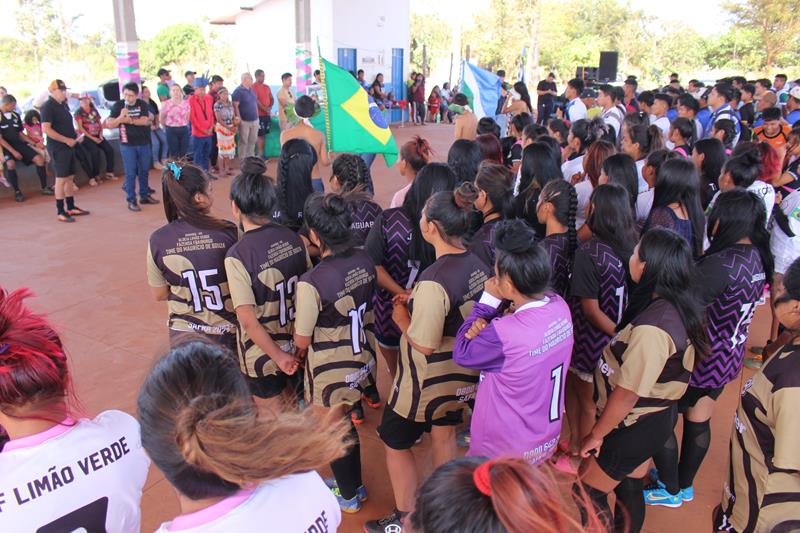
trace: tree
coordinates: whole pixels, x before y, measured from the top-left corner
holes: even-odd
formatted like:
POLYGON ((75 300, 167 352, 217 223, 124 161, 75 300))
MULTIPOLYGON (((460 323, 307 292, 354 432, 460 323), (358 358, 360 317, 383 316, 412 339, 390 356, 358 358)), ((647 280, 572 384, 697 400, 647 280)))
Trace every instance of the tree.
POLYGON ((730 13, 738 27, 755 31, 758 35, 763 51, 763 71, 768 72, 782 53, 796 49, 798 42, 798 32, 800 32, 800 16, 797 12, 797 6, 795 2, 788 0, 735 0, 725 4, 725 9, 730 13))
POLYGON ((410 59, 412 67, 421 72, 423 68, 423 46, 427 48, 428 66, 430 70, 432 63, 449 55, 451 48, 451 29, 448 23, 437 14, 422 15, 412 14, 410 32, 411 36, 410 59))
POLYGON ((141 41, 139 50, 140 60, 140 70, 144 73, 154 76, 158 69, 167 65, 182 64, 189 62, 201 64, 207 63, 208 55, 208 48, 206 39, 199 27, 194 24, 179 23, 169 26, 161 30, 151 39, 141 41))
POLYGON ((45 54, 58 54, 61 49, 58 45, 61 41, 59 29, 62 24, 60 10, 54 5, 53 0, 18 0, 18 5, 15 15, 20 34, 25 35, 29 41, 27 46, 31 47, 34 61, 34 67, 37 74, 41 75, 41 68, 42 60, 45 54))

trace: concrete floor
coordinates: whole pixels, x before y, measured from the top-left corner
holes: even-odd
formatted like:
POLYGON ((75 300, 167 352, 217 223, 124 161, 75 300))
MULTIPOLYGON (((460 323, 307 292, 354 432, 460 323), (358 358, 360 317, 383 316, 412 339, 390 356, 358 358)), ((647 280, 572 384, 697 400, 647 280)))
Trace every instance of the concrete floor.
MULTIPOLYGON (((9 289, 29 286, 37 296, 29 302, 36 311, 46 312, 62 334, 71 358, 75 389, 87 416, 111 408, 134 413, 137 390, 152 363, 168 347, 165 304, 152 301, 145 277, 145 258, 148 235, 165 222, 162 206, 144 206, 141 214, 127 211, 120 180, 92 188, 84 185, 76 195, 76 205, 92 211, 91 216, 79 218, 75 224, 57 223, 52 199, 30 194, 27 201, 18 205, 9 197, 0 198, 1 255, 0 264, 0 284, 9 289)), ((728 453, 728 441, 741 380, 730 385, 719 400, 712 424, 712 447, 695 483, 695 500, 676 510, 648 508, 645 532, 668 532, 680 527, 684 533, 709 531, 711 511, 719 502, 728 453)), ((358 515, 346 515, 341 532, 357 532, 364 521, 386 514, 394 504, 384 464, 382 448, 375 432, 380 413, 367 408, 366 421, 361 430, 364 478, 371 497, 358 515)), ((142 531, 150 531, 179 512, 174 492, 159 472, 152 468, 144 492, 142 531)), ((395 135, 398 145, 418 134, 427 138, 433 146, 436 160, 445 160, 453 137, 452 125, 396 128, 395 135)), ((381 157, 373 165, 377 202, 387 206, 393 192, 405 184, 395 169, 387 169, 381 157)), ((215 213, 229 218, 228 178, 214 183, 215 213)), ((750 339, 757 344, 765 340, 769 321, 764 305, 756 315, 750 339)), ((431 468, 425 457, 427 439, 418 449, 420 471, 427 472, 431 468)), ((379 386, 384 396, 389 385, 382 360, 379 386)), ((151 186, 160 191, 160 173, 153 171, 150 176, 151 186)), ((269 174, 274 175, 275 163, 269 165, 269 174)), ((752 373, 745 369, 745 379, 752 373)))

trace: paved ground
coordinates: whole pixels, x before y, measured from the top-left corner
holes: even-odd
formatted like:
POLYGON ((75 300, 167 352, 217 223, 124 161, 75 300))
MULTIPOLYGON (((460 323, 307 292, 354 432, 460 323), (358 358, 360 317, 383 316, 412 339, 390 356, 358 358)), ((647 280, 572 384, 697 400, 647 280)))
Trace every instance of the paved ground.
MULTIPOLYGON (((150 233, 165 222, 162 206, 145 206, 142 213, 131 213, 126 210, 120 181, 106 183, 97 188, 82 187, 77 196, 77 204, 93 213, 72 224, 56 223, 53 200, 32 195, 21 205, 6 197, 0 199, 0 244, 0 284, 8 288, 30 287, 37 296, 31 303, 34 308, 47 313, 62 333, 71 358, 76 391, 88 416, 112 407, 133 413, 137 390, 151 364, 167 347, 165 304, 152 301, 145 277, 146 242, 150 233)), ((644 531, 661 533, 681 528, 684 533, 707 531, 712 508, 718 503, 728 452, 727 445, 740 382, 730 385, 718 403, 713 423, 712 449, 697 479, 695 501, 678 510, 649 510, 644 531)), ((375 432, 380 413, 370 410, 361 431, 364 476, 371 498, 359 514, 346 517, 342 532, 358 532, 362 522, 388 512, 393 504, 380 445, 375 432)), ((143 531, 153 531, 159 523, 175 515, 178 510, 175 494, 159 472, 151 470, 143 500, 143 531)), ((398 128, 395 132, 399 144, 420 133, 431 141, 437 160, 444 160, 453 135, 451 125, 398 128)), ((377 201, 387 206, 393 192, 406 184, 378 158, 373 166, 377 201)), ((229 217, 228 180, 219 180, 214 187, 215 213, 229 217)), ((766 337, 767 319, 762 306, 756 316, 751 338, 760 342, 766 337)), ((419 448, 419 469, 424 472, 431 468, 425 457, 427 439, 419 448)), ((383 394, 388 387, 387 374, 381 370, 379 385, 383 394)), ((159 174, 154 171, 150 177, 151 186, 160 191, 159 174)), ((274 162, 268 169, 274 174, 274 162)))

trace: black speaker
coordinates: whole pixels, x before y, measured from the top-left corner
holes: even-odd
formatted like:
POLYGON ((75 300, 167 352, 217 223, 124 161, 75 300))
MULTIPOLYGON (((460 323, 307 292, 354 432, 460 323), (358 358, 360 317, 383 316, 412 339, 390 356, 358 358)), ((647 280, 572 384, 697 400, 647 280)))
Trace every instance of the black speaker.
POLYGON ((107 101, 112 103, 121 100, 119 84, 118 80, 113 80, 102 85, 103 98, 107 101))
POLYGON ((582 67, 576 67, 576 78, 584 80, 597 80, 598 71, 597 67, 584 66, 582 67))
POLYGON ((598 80, 606 82, 611 81, 615 81, 617 77, 618 59, 618 52, 614 51, 600 51, 600 58, 598 76, 598 80))

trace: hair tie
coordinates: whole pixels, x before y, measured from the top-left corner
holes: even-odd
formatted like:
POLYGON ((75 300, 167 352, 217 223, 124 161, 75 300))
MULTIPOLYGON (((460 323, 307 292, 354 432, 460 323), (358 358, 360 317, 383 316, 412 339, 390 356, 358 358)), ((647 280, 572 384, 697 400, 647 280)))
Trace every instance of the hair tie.
POLYGON ((176 180, 179 181, 181 176, 181 167, 179 166, 174 162, 169 162, 168 164, 167 162, 167 167, 173 174, 176 180))
POLYGON ((491 488, 490 473, 490 469, 493 463, 491 460, 487 460, 476 468, 473 473, 473 481, 477 489, 484 495, 491 498, 492 493, 491 488))
POLYGON ((10 348, 10 344, 6 343, 2 343, 1 345, 0 343, 0 355, 4 354, 10 348))

